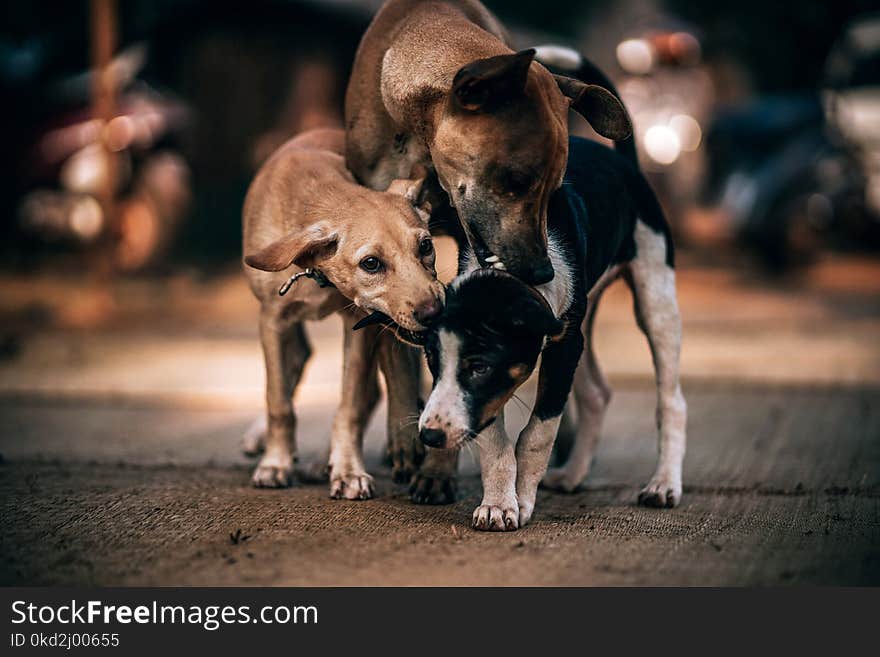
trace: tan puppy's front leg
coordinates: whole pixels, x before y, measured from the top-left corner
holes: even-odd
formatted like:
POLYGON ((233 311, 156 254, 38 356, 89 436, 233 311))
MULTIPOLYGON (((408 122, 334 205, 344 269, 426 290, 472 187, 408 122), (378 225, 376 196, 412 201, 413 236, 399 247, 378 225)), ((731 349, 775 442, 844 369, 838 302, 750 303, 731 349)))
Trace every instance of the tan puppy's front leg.
POLYGON ((476 530, 491 531, 511 531, 519 528, 519 511, 516 490, 517 462, 514 443, 507 436, 504 425, 504 415, 502 411, 493 423, 475 439, 479 449, 483 497, 480 505, 475 509, 472 519, 472 525, 476 530))
POLYGON ((379 338, 379 358, 388 394, 388 439, 392 462, 392 478, 395 483, 409 483, 424 458, 424 447, 418 438, 420 355, 418 350, 398 341, 390 331, 381 331, 379 338))
POLYGON ((311 352, 302 323, 283 319, 276 308, 262 308, 260 319, 260 337, 265 359, 266 379, 267 422, 265 438, 265 451, 252 476, 252 483, 258 487, 286 487, 291 484, 296 448, 294 432, 296 424, 292 403, 292 397, 311 352))
POLYGON ((351 330, 358 317, 351 313, 343 312, 344 358, 341 401, 333 421, 329 462, 330 472, 330 496, 335 499, 370 499, 373 495, 373 478, 367 473, 363 462, 362 447, 364 430, 378 399, 376 359, 378 332, 374 326, 355 331, 351 330))

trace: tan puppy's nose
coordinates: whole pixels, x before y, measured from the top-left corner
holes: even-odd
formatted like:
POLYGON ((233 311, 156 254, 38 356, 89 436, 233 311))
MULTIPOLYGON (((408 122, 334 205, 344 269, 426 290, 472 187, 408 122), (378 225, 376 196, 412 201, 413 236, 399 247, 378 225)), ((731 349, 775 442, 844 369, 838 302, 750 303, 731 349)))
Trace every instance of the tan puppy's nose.
POLYGON ((434 320, 439 316, 442 310, 442 306, 439 300, 435 297, 421 304, 414 309, 413 314, 414 318, 421 324, 425 326, 429 325, 434 320))

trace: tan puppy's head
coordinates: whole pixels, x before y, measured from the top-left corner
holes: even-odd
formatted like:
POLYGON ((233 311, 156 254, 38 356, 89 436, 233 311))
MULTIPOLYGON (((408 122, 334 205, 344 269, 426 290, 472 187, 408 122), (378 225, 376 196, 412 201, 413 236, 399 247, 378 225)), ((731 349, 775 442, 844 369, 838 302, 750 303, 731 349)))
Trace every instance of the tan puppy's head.
POLYGON ((395 180, 387 192, 378 192, 358 187, 357 192, 341 197, 321 199, 319 214, 322 218, 298 231, 284 237, 244 260, 249 266, 266 271, 281 271, 293 264, 303 268, 316 267, 348 298, 366 312, 380 311, 404 328, 415 332, 425 330, 443 309, 444 287, 436 278, 434 248, 428 228, 428 213, 412 204, 420 192, 421 181, 395 180))
POLYGON ((606 89, 561 76, 555 76, 533 60, 535 50, 477 60, 461 68, 455 76, 447 100, 434 127, 433 140, 428 144, 439 181, 456 209, 480 264, 507 270, 531 285, 546 283, 554 277, 547 251, 546 221, 551 194, 561 186, 568 155, 568 111, 570 107, 583 115, 600 135, 617 140, 625 138, 632 132, 629 117, 619 100, 606 89))

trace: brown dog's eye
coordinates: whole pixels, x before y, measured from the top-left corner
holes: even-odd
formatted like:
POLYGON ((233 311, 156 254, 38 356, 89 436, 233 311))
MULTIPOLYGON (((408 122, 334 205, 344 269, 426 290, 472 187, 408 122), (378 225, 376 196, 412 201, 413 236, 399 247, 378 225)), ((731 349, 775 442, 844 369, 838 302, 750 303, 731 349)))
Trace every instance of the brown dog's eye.
POLYGON ((370 256, 371 257, 364 258, 360 263, 361 268, 370 273, 377 273, 382 269, 383 265, 381 261, 378 258, 370 256))
POLYGON ((419 246, 419 252, 422 257, 427 257, 434 253, 434 248, 432 240, 429 238, 425 238, 420 241, 419 246))

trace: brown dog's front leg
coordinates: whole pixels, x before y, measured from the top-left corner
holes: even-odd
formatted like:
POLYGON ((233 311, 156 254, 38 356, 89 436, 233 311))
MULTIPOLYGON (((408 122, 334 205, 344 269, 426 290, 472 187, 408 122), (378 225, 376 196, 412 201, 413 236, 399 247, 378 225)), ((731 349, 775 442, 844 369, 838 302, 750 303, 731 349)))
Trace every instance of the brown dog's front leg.
POLYGON ((368 327, 358 331, 351 330, 358 317, 351 313, 343 312, 344 347, 341 400, 333 421, 329 462, 330 470, 330 496, 335 499, 370 499, 373 495, 373 479, 366 471, 363 461, 362 451, 363 435, 370 416, 376 405, 378 398, 376 355, 377 327, 368 327))
POLYGON ((266 380, 267 424, 265 443, 265 451, 252 476, 252 483, 258 487, 286 487, 291 485, 294 459, 296 452, 295 433, 296 420, 292 405, 293 393, 300 379, 305 364, 311 353, 303 325, 298 322, 286 321, 279 317, 275 309, 263 308, 260 318, 260 336, 265 360, 266 380))
POLYGON ((456 476, 458 464, 459 448, 442 449, 426 447, 425 458, 418 471, 412 479, 410 487, 410 493, 412 501, 419 504, 451 504, 456 500, 457 484, 456 476))
POLYGON ((395 483, 408 483, 424 458, 424 448, 418 438, 419 397, 420 363, 418 350, 398 341, 390 331, 383 331, 378 338, 379 342, 380 365, 386 384, 388 395, 388 439, 392 462, 392 477, 395 483))

